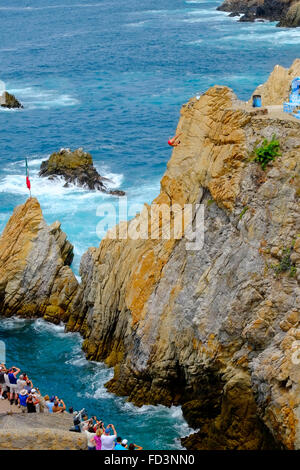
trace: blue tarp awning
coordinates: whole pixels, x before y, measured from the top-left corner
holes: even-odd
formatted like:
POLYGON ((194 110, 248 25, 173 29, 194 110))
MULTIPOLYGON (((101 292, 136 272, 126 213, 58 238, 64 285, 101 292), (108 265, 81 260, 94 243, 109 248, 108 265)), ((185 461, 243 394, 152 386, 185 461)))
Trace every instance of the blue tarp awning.
POLYGON ((292 80, 292 92, 296 91, 300 89, 300 77, 296 77, 296 78, 292 80))

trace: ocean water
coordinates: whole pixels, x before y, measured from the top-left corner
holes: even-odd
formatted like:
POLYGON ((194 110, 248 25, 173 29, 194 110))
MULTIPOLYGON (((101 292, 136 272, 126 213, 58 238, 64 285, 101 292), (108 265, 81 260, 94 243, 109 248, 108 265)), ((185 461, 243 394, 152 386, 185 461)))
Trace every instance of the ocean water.
MULTIPOLYGON (((240 98, 247 100, 256 86, 265 81, 276 63, 289 66, 299 54, 300 31, 275 27, 274 23, 240 23, 215 9, 222 1, 185 0, 86 0, 11 0, 7 2, 0 0, 1 27, 0 32, 0 80, 5 82, 7 90, 15 94, 25 106, 24 110, 0 110, 0 232, 5 225, 15 206, 24 202, 28 196, 25 181, 24 158, 29 160, 33 195, 39 199, 47 223, 59 220, 75 248, 74 271, 78 276, 80 257, 88 247, 98 245, 100 241, 95 228, 100 220, 96 208, 107 202, 117 205, 117 198, 72 187, 64 189, 62 181, 51 182, 38 178, 39 163, 61 147, 82 148, 91 153, 101 174, 110 178, 112 187, 126 190, 129 205, 150 202, 158 194, 160 181, 172 150, 165 144, 176 128, 181 105, 194 95, 217 83, 232 87, 240 98)), ((152 448, 168 448, 178 445, 176 438, 182 434, 183 421, 179 409, 147 408, 139 410, 119 399, 109 396, 102 387, 109 372, 100 365, 86 363, 80 351, 80 339, 75 335, 69 335, 63 340, 61 331, 40 322, 20 323, 15 326, 11 323, 2 324, 1 335, 6 338, 10 360, 21 364, 38 377, 36 358, 38 353, 40 369, 47 370, 62 396, 85 404, 116 423, 124 423, 124 434, 131 432, 138 422, 141 444, 152 448), (49 343, 57 349, 58 355, 53 357, 49 343)))
POLYGON ((112 370, 106 368, 103 364, 87 361, 81 349, 82 340, 78 334, 64 332, 64 327, 52 325, 42 320, 31 321, 19 319, 5 319, 0 324, 0 338, 7 344, 7 364, 16 365, 26 372, 43 393, 54 394, 63 399, 67 407, 73 406, 76 411, 85 407, 91 417, 95 415, 106 424, 114 423, 118 435, 149 450, 160 449, 181 449, 180 436, 188 435, 191 431, 182 416, 181 407, 145 406, 138 408, 121 398, 107 392, 104 385, 113 375, 112 370))

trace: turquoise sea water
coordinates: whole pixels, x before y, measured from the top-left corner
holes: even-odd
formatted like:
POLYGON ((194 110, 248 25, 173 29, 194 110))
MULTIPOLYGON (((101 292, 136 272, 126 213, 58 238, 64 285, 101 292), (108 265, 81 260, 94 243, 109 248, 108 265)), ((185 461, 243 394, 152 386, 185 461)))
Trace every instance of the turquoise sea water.
MULTIPOLYGON (((4 227, 14 207, 26 200, 27 194, 24 175, 24 157, 29 159, 33 193, 40 201, 47 222, 60 221, 75 249, 74 271, 78 274, 80 256, 90 246, 99 244, 96 228, 99 219, 95 211, 102 202, 118 203, 115 198, 74 188, 64 188, 62 182, 51 183, 37 177, 40 162, 61 147, 82 148, 91 152, 100 173, 111 178, 113 187, 119 187, 127 192, 129 203, 151 202, 159 190, 159 182, 170 156, 170 148, 165 144, 176 128, 181 105, 194 95, 217 83, 233 87, 240 98, 247 99, 258 84, 263 83, 277 62, 287 67, 299 54, 300 30, 279 29, 272 23, 240 23, 215 9, 222 2, 195 0, 101 0, 12 0, 8 2, 0 0, 1 27, 0 32, 0 79, 5 82, 7 90, 15 94, 26 107, 21 111, 0 110, 0 231, 4 227)), ((177 409, 166 410, 162 407, 137 409, 118 398, 114 398, 105 392, 103 384, 110 373, 100 365, 86 363, 80 351, 80 339, 75 335, 63 336, 61 329, 38 322, 3 322, 0 333, 7 343, 9 360, 21 364, 48 389, 48 377, 56 386, 56 392, 77 406, 82 402, 92 411, 121 426, 122 434, 133 437, 147 448, 170 448, 178 445, 177 437, 188 431, 177 409), (139 430, 137 439, 134 430, 137 425, 139 430)))

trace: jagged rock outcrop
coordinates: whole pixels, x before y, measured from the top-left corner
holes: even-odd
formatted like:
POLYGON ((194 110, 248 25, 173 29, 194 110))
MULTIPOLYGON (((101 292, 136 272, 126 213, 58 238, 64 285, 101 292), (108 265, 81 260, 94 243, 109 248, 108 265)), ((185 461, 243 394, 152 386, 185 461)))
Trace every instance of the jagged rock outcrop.
MULTIPOLYGON (((118 239, 111 230, 98 248, 92 248, 83 256, 81 264, 82 288, 77 300, 77 311, 70 317, 68 328, 82 331, 85 337, 84 346, 88 358, 103 361, 115 368, 114 378, 108 383, 108 390, 128 397, 138 405, 150 403, 182 404, 185 417, 195 427, 201 426, 201 431, 183 442, 191 448, 227 449, 300 448, 300 372, 298 360, 300 333, 299 323, 300 279, 300 123, 282 113, 264 115, 240 102, 228 87, 214 86, 198 99, 193 99, 183 106, 177 132, 182 132, 181 145, 175 148, 162 181, 160 195, 129 223, 122 223, 117 229, 118 239), (173 208, 172 228, 176 214, 186 204, 201 203, 205 209, 204 248, 193 251, 187 249, 187 239, 124 239, 126 228, 132 233, 161 203, 173 208), (251 157, 254 148, 274 133, 279 138, 282 155, 264 170, 251 157)), ((159 235, 166 232, 165 222, 161 221, 155 233, 159 235)))
POLYGON ((300 26, 300 3, 299 1, 297 2, 292 4, 292 5, 288 10, 284 19, 280 22, 280 26, 296 27, 300 26))
POLYGON ((17 207, 7 224, 0 238, 0 314, 6 316, 18 315, 26 317, 40 316, 57 323, 68 319, 68 310, 78 287, 78 283, 69 266, 73 258, 73 247, 67 239, 58 222, 48 226, 43 217, 40 205, 35 198, 29 198, 25 204, 17 207))
POLYGON ((62 149, 58 152, 53 153, 47 161, 43 161, 39 173, 41 177, 47 177, 52 180, 56 177, 63 177, 66 181, 66 186, 72 183, 90 190, 97 190, 114 195, 122 196, 125 195, 124 191, 107 189, 106 184, 109 180, 100 176, 93 164, 92 156, 81 148, 73 151, 69 149, 62 149))
POLYGON ((11 109, 16 108, 23 108, 23 105, 16 99, 14 95, 7 93, 9 92, 4 91, 2 95, 0 95, 0 106, 2 107, 11 109))
POLYGON ((262 99, 262 106, 276 105, 280 105, 284 102, 289 100, 289 96, 291 83, 293 79, 300 76, 300 59, 296 59, 292 65, 289 69, 287 69, 279 65, 276 66, 265 84, 258 86, 258 87, 253 94, 257 94, 261 95, 262 99))
POLYGON ((272 21, 278 21, 278 26, 287 27, 296 27, 300 26, 300 4, 299 0, 225 0, 223 4, 218 9, 218 10, 230 12, 234 15, 243 15, 240 19, 240 21, 254 21, 258 19, 264 19, 272 21))

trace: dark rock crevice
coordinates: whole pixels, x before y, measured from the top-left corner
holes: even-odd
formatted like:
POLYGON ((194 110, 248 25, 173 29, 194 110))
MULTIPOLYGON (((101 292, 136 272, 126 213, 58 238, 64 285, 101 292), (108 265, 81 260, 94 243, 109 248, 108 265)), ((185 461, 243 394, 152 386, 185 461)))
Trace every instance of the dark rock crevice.
POLYGON ((259 20, 277 21, 280 27, 300 27, 300 0, 225 0, 217 9, 220 11, 230 12, 232 16, 242 15, 239 21, 245 22, 259 20))

